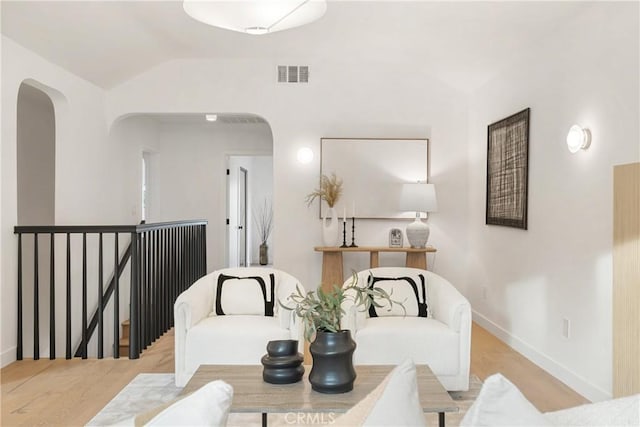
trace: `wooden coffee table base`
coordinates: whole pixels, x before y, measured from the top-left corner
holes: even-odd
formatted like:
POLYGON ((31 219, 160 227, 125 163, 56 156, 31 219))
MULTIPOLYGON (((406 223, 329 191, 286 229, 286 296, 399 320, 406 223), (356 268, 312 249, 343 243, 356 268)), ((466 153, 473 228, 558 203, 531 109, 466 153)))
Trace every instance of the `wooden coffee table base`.
MULTIPOLYGON (((222 380, 230 384, 235 389, 230 412, 241 413, 262 413, 262 425, 266 426, 268 413, 345 413, 374 389, 394 367, 390 365, 364 365, 356 366, 357 377, 352 392, 337 394, 324 394, 313 391, 308 380, 309 366, 305 366, 305 374, 300 382, 292 384, 276 385, 267 383, 262 380, 262 365, 201 365, 180 394, 186 394, 194 391, 211 381, 222 380)), ((417 365, 417 372, 420 403, 425 413, 438 413, 440 427, 444 426, 446 412, 458 412, 459 408, 437 379, 427 365, 417 365)))

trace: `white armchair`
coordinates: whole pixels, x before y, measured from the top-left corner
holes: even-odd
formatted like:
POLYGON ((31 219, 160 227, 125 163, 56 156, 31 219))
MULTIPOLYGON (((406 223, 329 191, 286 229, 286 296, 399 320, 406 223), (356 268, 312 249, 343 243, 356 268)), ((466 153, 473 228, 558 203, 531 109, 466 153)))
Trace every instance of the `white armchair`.
POLYGON ((272 268, 230 268, 212 272, 201 278, 177 298, 174 308, 175 332, 175 381, 177 386, 184 386, 201 364, 258 364, 265 353, 268 340, 295 339, 299 341, 299 352, 303 351, 304 343, 301 325, 291 311, 279 307, 278 300, 286 304, 299 281, 288 273, 272 268))
MULTIPOLYGON (((359 285, 366 284, 370 274, 376 278, 389 280, 376 281, 375 286, 380 286, 388 290, 393 289, 392 299, 404 301, 407 312, 406 316, 396 308, 392 311, 382 308, 375 309, 376 313, 365 312, 360 308, 355 308, 348 298, 343 305, 346 312, 342 325, 346 329, 350 329, 357 345, 354 355, 354 364, 397 364, 407 358, 413 359, 416 364, 427 364, 447 390, 468 390, 469 381, 471 333, 471 310, 469 302, 451 283, 437 274, 424 270, 409 268, 382 267, 362 271, 357 274, 359 285), (424 310, 425 301, 427 317, 419 317, 424 310)), ((350 278, 345 282, 345 286, 352 282, 350 278)))

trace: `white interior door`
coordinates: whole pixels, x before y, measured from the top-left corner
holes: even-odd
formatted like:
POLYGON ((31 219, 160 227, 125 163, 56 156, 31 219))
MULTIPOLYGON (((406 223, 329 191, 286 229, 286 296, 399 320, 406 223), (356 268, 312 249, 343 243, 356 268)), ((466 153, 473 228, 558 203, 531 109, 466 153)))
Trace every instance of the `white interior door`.
MULTIPOLYGON (((227 229, 227 244, 226 259, 228 267, 248 266, 258 263, 260 239, 254 229, 255 223, 255 207, 264 205, 265 201, 272 202, 273 165, 271 156, 261 155, 229 155, 227 165, 227 203, 226 207, 227 229), (237 227, 243 226, 241 230, 237 227)), ((270 257, 274 254, 274 245, 270 240, 269 247, 270 257)))

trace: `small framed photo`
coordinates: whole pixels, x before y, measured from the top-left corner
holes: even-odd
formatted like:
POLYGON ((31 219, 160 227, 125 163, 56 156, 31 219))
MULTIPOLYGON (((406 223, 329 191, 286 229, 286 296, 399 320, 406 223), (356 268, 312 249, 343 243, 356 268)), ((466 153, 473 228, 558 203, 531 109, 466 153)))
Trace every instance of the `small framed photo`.
POLYGON ((389 233, 389 247, 394 248, 399 248, 403 247, 403 234, 401 229, 397 228, 392 228, 389 233))

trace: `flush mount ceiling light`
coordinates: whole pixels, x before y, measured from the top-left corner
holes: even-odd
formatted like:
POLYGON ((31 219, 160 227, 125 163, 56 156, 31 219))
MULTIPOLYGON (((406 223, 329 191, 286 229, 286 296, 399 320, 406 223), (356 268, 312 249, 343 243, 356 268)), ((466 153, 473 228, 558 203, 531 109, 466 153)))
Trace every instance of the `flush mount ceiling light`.
POLYGON ((591 140, 591 134, 589 129, 583 128, 577 125, 573 125, 570 129, 567 135, 566 141, 568 148, 571 153, 577 153, 581 149, 585 150, 589 147, 591 140))
POLYGON ((217 121, 217 114, 205 114, 205 117, 206 121, 213 122, 217 121))
POLYGON ((269 33, 284 30, 313 22, 323 16, 327 8, 326 0, 261 0, 257 1, 241 0, 212 1, 196 0, 183 0, 183 7, 186 13, 193 18, 210 25, 230 30, 256 35, 269 33))

